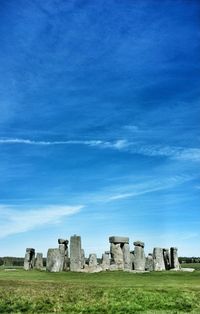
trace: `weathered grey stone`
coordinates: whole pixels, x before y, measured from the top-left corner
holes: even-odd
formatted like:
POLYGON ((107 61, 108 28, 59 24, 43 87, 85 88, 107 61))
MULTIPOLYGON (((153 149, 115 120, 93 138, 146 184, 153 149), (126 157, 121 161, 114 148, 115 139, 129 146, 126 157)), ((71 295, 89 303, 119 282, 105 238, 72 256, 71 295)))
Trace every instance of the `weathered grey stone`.
POLYGON ((153 257, 151 253, 150 252, 146 258, 145 266, 145 270, 149 271, 153 271, 153 257))
POLYGON ((70 242, 70 270, 73 271, 80 271, 82 266, 81 249, 81 237, 76 235, 72 236, 71 235, 70 242))
POLYGON ((131 251, 130 253, 131 267, 132 271, 134 268, 134 251, 131 251))
POLYGON ((97 267, 97 255, 93 253, 94 254, 90 254, 89 257, 89 267, 97 267))
POLYGON ((58 239, 59 247, 59 249, 61 253, 64 257, 64 259, 63 270, 66 271, 68 267, 69 260, 68 253, 68 245, 69 241, 66 239, 58 239))
POLYGON ((159 247, 155 248, 154 247, 153 254, 153 267, 154 271, 161 271, 165 270, 165 266, 163 252, 163 248, 157 248, 159 247))
POLYGON ((139 271, 144 271, 145 269, 145 264, 146 260, 144 252, 144 243, 140 241, 135 241, 134 244, 135 245, 134 252, 134 270, 139 271))
POLYGON ((125 269, 124 268, 124 259, 122 250, 120 244, 117 244, 111 243, 110 251, 112 260, 112 264, 115 264, 116 265, 116 269, 121 270, 125 269))
POLYGON ((110 267, 110 263, 109 254, 105 253, 103 254, 102 255, 102 264, 101 265, 103 270, 109 270, 110 267))
POLYGON ((138 246, 144 248, 144 242, 138 240, 133 243, 135 245, 133 246, 138 246))
POLYGON ((109 237, 109 242, 112 243, 116 244, 121 243, 129 243, 129 238, 127 237, 116 236, 113 236, 109 237))
POLYGON ((63 271, 64 265, 65 257, 63 253, 59 248, 55 248, 53 249, 49 249, 47 253, 47 259, 46 266, 46 270, 50 272, 59 272, 63 271))
POLYGON ((179 270, 181 268, 178 260, 178 252, 177 254, 178 249, 175 247, 171 247, 170 250, 171 266, 172 269, 176 269, 179 270))
POLYGON ((169 249, 164 248, 163 250, 163 254, 165 267, 166 270, 169 270, 171 266, 170 263, 170 258, 169 249))
POLYGON ((35 263, 35 249, 31 248, 26 248, 26 251, 24 261, 24 268, 25 270, 29 270, 33 268, 35 263))
POLYGON ((41 253, 37 253, 36 255, 35 264, 35 268, 39 270, 42 270, 43 268, 43 254, 41 253))
POLYGON ((130 253, 130 247, 128 243, 125 243, 122 248, 124 263, 124 270, 130 270, 132 269, 132 265, 130 253))
POLYGON ((65 244, 63 245, 67 246, 69 242, 67 239, 63 239, 59 238, 58 240, 58 244, 65 244))
POLYGON ((85 268, 85 254, 84 249, 81 249, 81 267, 82 269, 85 268))

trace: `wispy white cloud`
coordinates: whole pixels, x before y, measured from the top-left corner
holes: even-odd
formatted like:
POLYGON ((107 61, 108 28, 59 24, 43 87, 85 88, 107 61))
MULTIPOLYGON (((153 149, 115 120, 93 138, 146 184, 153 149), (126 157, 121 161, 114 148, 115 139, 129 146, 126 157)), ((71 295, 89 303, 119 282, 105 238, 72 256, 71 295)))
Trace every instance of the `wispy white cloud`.
POLYGON ((174 176, 162 179, 148 179, 150 180, 145 179, 145 182, 140 182, 133 184, 123 184, 116 186, 106 187, 103 191, 99 191, 94 195, 90 194, 83 200, 90 203, 95 203, 100 202, 105 203, 125 199, 137 197, 148 193, 152 193, 158 191, 171 189, 195 178, 192 176, 180 175, 178 176, 174 176))
POLYGON ((0 239, 10 235, 29 231, 41 226, 49 224, 53 224, 61 222, 62 218, 79 213, 84 206, 83 205, 75 206, 51 206, 44 208, 40 209, 28 210, 24 210, 21 208, 12 206, 0 205, 0 213, 1 217, 0 228, 0 239))
POLYGON ((135 141, 129 141, 125 139, 118 139, 113 141, 93 140, 77 140, 55 141, 39 141, 27 139, 13 138, 0 138, 0 144, 14 144, 37 145, 43 146, 58 145, 84 145, 92 147, 97 147, 101 149, 112 149, 117 150, 123 152, 128 152, 134 154, 139 154, 147 156, 160 156, 167 157, 172 159, 199 162, 200 160, 200 148, 189 148, 173 146, 155 145, 147 145, 143 143, 133 142, 135 141))

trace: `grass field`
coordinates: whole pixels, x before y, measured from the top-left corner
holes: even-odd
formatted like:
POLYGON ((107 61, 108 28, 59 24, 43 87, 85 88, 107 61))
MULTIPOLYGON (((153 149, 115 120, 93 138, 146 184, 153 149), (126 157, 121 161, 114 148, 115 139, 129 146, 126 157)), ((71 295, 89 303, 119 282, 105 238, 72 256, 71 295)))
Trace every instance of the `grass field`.
POLYGON ((25 271, 21 269, 14 271, 7 271, 0 269, 0 313, 69 313, 73 314, 78 313, 111 313, 115 314, 144 313, 200 313, 200 272, 196 271, 192 273, 176 272, 157 272, 140 274, 121 272, 109 272, 92 274, 76 273, 51 273, 36 271, 25 271))

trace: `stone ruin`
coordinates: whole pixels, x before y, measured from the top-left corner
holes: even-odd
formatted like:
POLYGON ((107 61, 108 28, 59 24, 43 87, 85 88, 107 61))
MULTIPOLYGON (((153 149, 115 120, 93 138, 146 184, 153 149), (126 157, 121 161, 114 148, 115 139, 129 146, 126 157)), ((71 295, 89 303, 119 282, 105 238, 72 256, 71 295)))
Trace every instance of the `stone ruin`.
MULTIPOLYGON (((69 241, 66 239, 58 239, 58 248, 52 248, 48 249, 46 263, 46 270, 50 272, 72 271, 75 272, 88 272, 113 271, 119 270, 133 272, 157 271, 174 270, 180 270, 180 265, 178 259, 177 248, 173 247, 169 249, 165 248, 155 247, 152 252, 145 256, 144 248, 145 244, 141 241, 137 241, 133 242, 134 250, 130 251, 129 239, 128 237, 114 236, 109 237, 110 250, 102 254, 101 261, 95 253, 90 254, 88 258, 85 257, 84 251, 81 245, 81 237, 77 235, 70 236, 70 249, 68 250, 69 241)), ((24 270, 30 270, 33 268, 43 270, 43 258, 42 253, 37 253, 36 258, 35 257, 35 249, 27 247, 24 262, 24 270)))
POLYGON ((43 254, 38 252, 35 258, 35 249, 31 248, 27 248, 26 251, 24 261, 24 269, 26 270, 30 270, 34 268, 39 270, 43 270, 43 254))

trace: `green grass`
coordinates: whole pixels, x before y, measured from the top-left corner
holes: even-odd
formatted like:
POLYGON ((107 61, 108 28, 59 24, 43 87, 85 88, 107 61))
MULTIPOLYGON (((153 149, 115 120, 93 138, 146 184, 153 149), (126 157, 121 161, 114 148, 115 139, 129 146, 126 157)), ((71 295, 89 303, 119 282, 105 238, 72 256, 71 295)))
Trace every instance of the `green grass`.
POLYGON ((138 274, 122 272, 109 272, 92 274, 78 273, 51 273, 36 271, 24 271, 20 268, 15 271, 8 271, 0 270, 0 313, 69 313, 73 314, 102 313, 116 314, 143 313, 200 313, 200 272, 196 271, 192 273, 170 272, 158 272, 138 274))
POLYGON ((194 268, 196 270, 200 270, 200 263, 185 263, 181 264, 181 267, 184 268, 194 268))

